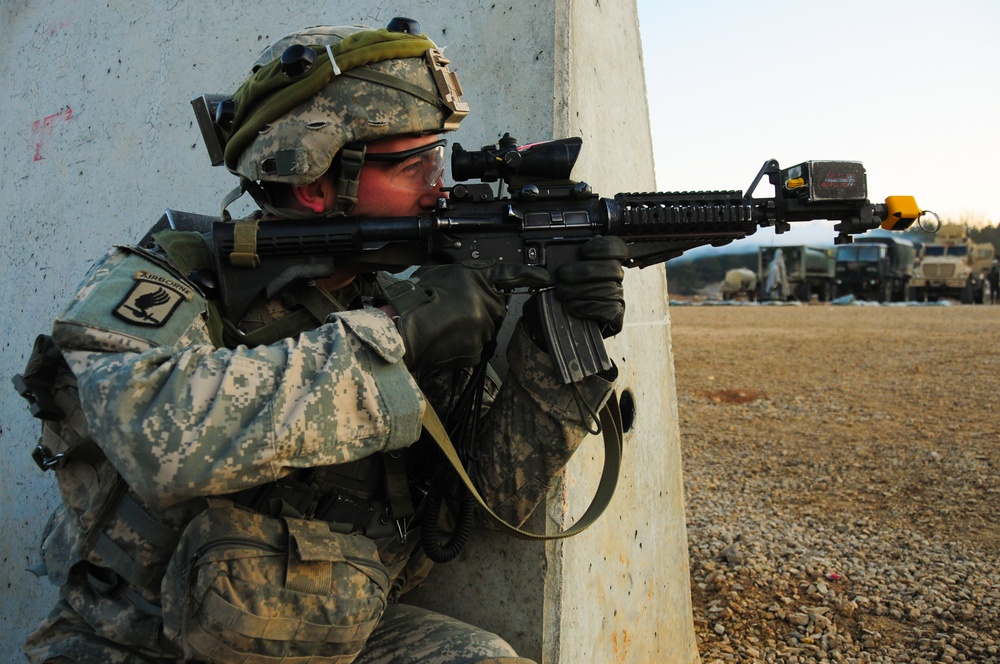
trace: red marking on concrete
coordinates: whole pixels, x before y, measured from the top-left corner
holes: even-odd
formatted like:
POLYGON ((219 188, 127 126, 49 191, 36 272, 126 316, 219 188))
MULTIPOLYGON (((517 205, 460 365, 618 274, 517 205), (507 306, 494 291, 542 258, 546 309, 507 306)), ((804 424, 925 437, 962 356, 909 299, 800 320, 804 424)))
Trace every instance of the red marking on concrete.
POLYGON ((57 24, 52 24, 48 30, 48 36, 54 36, 60 32, 64 30, 70 25, 70 21, 62 21, 57 24))
POLYGON ((39 120, 35 120, 32 125, 32 134, 37 137, 34 161, 44 160, 44 158, 41 154, 41 150, 44 143, 51 135, 53 130, 53 126, 58 122, 67 122, 72 119, 73 115, 72 108, 68 107, 62 111, 39 120))

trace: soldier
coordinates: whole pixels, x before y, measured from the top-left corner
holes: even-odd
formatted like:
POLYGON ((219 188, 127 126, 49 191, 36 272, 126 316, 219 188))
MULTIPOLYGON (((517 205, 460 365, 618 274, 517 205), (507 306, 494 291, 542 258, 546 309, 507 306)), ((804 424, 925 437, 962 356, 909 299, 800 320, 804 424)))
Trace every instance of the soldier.
POLYGON ((1000 299, 1000 260, 995 259, 992 264, 990 271, 987 276, 987 280, 990 287, 990 304, 997 304, 1000 299))
MULTIPOLYGON (((509 289, 551 286, 572 313, 597 320, 606 336, 622 330, 624 243, 609 237, 586 244, 578 261, 549 276, 544 270, 487 261, 421 268, 404 281, 345 262, 323 279, 293 281, 234 320, 220 307, 212 281, 212 241, 200 232, 171 230, 156 234, 148 246, 115 248, 93 268, 48 337, 40 337, 23 378, 51 399, 35 461, 57 474, 62 501, 45 528, 39 572, 60 588, 60 601, 23 646, 32 662, 344 662, 524 662, 502 638, 462 622, 399 602, 429 571, 441 524, 468 524, 420 423, 431 406, 445 419, 481 416, 469 473, 488 503, 507 521, 522 525, 592 426, 591 418, 612 393, 616 369, 564 386, 554 372, 529 299, 506 350, 509 370, 501 385, 493 372, 473 373, 505 312, 509 289), (470 408, 464 394, 468 384, 485 386, 482 408, 470 408)), ((316 27, 293 34, 268 47, 216 121, 225 140, 225 164, 262 208, 254 219, 411 215, 432 208, 441 194, 445 132, 455 129, 467 111, 457 80, 436 46, 410 21, 395 19, 387 29, 316 27)))
POLYGON ((766 300, 778 300, 783 301, 787 300, 790 293, 790 288, 787 276, 787 269, 783 257, 783 252, 780 248, 775 250, 774 256, 768 266, 766 276, 763 292, 763 298, 766 300))

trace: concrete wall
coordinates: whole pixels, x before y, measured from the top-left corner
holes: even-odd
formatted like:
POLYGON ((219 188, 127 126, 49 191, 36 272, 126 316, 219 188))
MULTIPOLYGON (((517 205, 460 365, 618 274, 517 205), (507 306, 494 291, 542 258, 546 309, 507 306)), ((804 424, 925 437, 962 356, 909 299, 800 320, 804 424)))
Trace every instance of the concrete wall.
MULTIPOLYGON (((352 0, 314 11, 258 0, 156 5, 113 1, 102 4, 9 0, 0 7, 0 59, 3 63, 0 141, 6 167, 0 191, 7 213, 0 220, 0 280, 5 306, 0 382, 21 370, 35 334, 46 331, 89 266, 110 244, 135 240, 168 207, 212 214, 235 180, 222 169, 211 169, 188 103, 200 92, 231 92, 264 45, 295 28, 322 23, 383 24, 394 15, 414 17, 455 62, 474 112, 454 138, 470 149, 494 142, 505 129, 524 141, 580 135, 586 144, 575 174, 603 194, 653 189, 653 172, 635 7, 633 0, 557 0, 481 5, 472 10, 422 0, 399 1, 392 6, 352 0)), ((622 370, 622 386, 635 404, 621 486, 608 513, 592 531, 565 543, 527 544, 490 534, 434 578, 420 599, 500 631, 528 655, 547 661, 696 661, 691 623, 676 410, 662 269, 629 272, 627 329, 609 348, 622 370)), ((27 456, 38 430, 21 401, 8 386, 0 402, 0 453, 7 481, 0 483, 0 553, 0 653, 12 653, 54 600, 55 591, 23 570, 35 560, 38 536, 55 497, 52 478, 41 474, 27 456)), ((588 501, 601 463, 598 439, 580 454, 534 527, 562 528, 578 516, 588 501)))

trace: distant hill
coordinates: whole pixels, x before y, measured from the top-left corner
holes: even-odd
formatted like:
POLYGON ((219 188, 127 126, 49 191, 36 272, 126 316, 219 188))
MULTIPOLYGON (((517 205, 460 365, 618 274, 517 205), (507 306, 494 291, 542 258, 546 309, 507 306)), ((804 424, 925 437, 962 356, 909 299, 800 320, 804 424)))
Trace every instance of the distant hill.
POLYGON ((680 257, 671 260, 668 265, 687 261, 696 260, 709 256, 752 253, 756 256, 759 246, 779 246, 802 245, 821 247, 832 247, 836 231, 832 230, 835 222, 821 221, 792 224, 792 230, 782 234, 776 234, 773 228, 761 228, 754 234, 721 247, 704 246, 687 251, 680 257))

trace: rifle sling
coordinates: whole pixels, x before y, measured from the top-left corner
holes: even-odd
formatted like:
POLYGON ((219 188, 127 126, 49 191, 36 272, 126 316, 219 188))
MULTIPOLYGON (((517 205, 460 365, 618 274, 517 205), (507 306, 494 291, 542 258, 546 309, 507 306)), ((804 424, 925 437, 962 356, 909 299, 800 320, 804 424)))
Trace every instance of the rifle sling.
POLYGON ((424 428, 432 437, 466 487, 492 522, 509 534, 522 539, 541 541, 563 539, 576 535, 591 526, 609 505, 614 493, 620 472, 622 455, 622 422, 616 394, 612 394, 600 412, 601 427, 603 432, 605 458, 601 477, 595 495, 585 513, 569 528, 561 532, 549 535, 532 533, 521 529, 507 522, 493 512, 481 496, 468 475, 441 421, 433 407, 428 403, 422 422, 424 428))
POLYGON ((257 253, 257 234, 259 222, 259 218, 247 218, 235 222, 233 231, 234 239, 234 248, 228 258, 232 265, 242 268, 257 268, 260 264, 260 259, 257 253))

